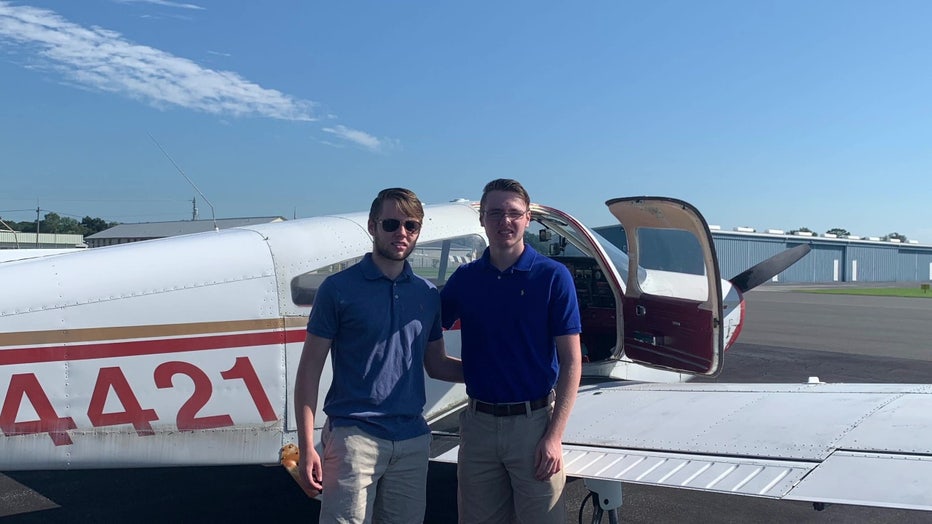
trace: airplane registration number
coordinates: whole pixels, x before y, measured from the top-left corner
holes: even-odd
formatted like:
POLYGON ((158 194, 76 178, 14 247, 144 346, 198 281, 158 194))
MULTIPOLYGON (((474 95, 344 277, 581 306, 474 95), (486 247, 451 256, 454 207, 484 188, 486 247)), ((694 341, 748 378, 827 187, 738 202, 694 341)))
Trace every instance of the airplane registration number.
MULTIPOLYGON (((180 377, 188 377, 183 385, 185 390, 193 386, 175 413, 175 425, 179 431, 187 432, 233 426, 235 421, 229 412, 207 415, 201 413, 214 396, 214 380, 228 387, 244 386, 262 422, 274 422, 278 418, 249 356, 236 357, 232 366, 213 377, 195 364, 183 361, 168 361, 155 366, 151 384, 140 385, 144 389, 167 390, 182 386, 180 377)), ((36 372, 12 374, 0 413, 0 429, 6 437, 47 433, 56 446, 73 445, 72 432, 79 428, 72 416, 61 416, 36 372), (19 420, 33 415, 27 413, 21 416, 21 408, 30 405, 37 418, 30 420, 19 420)), ((156 434, 152 423, 163 418, 156 410, 166 408, 143 403, 120 366, 99 367, 86 411, 87 418, 93 427, 132 425, 137 435, 142 437, 156 434)))

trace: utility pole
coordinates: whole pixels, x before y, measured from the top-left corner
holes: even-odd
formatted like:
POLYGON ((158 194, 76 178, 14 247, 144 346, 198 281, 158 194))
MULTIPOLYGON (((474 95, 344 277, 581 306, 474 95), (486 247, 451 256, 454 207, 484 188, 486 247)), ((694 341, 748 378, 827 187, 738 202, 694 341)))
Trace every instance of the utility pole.
POLYGON ((36 215, 37 215, 36 222, 36 240, 35 244, 37 249, 39 247, 39 243, 40 223, 40 209, 37 204, 36 215))
POLYGON ((198 217, 198 211, 196 203, 196 196, 192 198, 192 221, 196 221, 198 217))

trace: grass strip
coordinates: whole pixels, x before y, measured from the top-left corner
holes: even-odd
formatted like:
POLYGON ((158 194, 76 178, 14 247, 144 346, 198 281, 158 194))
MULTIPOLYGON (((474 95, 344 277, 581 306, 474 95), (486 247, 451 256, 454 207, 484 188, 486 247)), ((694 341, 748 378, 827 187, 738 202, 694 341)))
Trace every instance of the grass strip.
POLYGON ((827 288, 798 290, 799 292, 825 294, 857 295, 899 297, 914 298, 928 298, 932 299, 932 290, 923 290, 918 287, 912 288, 840 288, 827 288))

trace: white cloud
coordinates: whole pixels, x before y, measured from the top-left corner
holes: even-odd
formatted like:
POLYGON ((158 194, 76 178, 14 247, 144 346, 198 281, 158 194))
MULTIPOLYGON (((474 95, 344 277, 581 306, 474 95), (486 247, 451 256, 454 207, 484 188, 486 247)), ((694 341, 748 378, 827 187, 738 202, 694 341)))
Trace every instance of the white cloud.
POLYGON ((194 10, 205 10, 205 8, 194 4, 188 4, 168 1, 166 0, 113 0, 114 2, 126 4, 137 3, 151 4, 160 6, 194 10))
MULTIPOLYGON (((205 68, 190 60, 173 55, 154 48, 130 42, 117 32, 97 27, 84 27, 71 22, 52 11, 26 6, 15 6, 0 0, 0 43, 14 43, 23 53, 33 53, 38 60, 28 64, 30 68, 58 71, 71 81, 88 88, 114 93, 141 100, 156 106, 172 105, 219 115, 256 116, 295 121, 316 121, 313 102, 301 100, 272 89, 267 89, 232 72, 205 68)), ((190 8, 197 6, 148 0, 152 3, 190 8)), ((363 132, 348 130, 366 136, 363 132)))
POLYGON ((352 129, 342 125, 337 125, 333 127, 324 127, 322 130, 339 138, 355 144, 373 152, 383 152, 397 147, 397 141, 390 139, 380 139, 369 134, 363 131, 352 129))

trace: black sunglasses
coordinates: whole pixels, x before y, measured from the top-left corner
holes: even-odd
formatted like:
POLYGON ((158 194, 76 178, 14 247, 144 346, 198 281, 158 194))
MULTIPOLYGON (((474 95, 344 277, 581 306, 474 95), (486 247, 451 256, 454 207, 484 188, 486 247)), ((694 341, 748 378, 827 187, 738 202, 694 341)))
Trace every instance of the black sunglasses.
POLYGON ((394 232, 403 224, 405 230, 409 233, 417 233, 421 227, 421 223, 414 220, 409 220, 401 221, 397 219, 383 219, 378 221, 381 225, 382 230, 389 233, 394 232))

